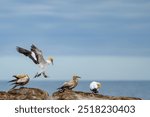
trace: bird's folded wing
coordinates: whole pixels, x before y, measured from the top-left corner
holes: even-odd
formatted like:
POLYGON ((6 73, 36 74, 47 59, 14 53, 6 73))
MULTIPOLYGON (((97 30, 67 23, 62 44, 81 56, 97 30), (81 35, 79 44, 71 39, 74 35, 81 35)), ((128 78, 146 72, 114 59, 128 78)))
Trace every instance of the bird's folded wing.
POLYGON ((20 74, 16 76, 21 79, 22 78, 26 77, 26 75, 24 74, 20 74))
POLYGON ((17 83, 23 83, 27 82, 28 79, 27 78, 24 78, 17 80, 16 84, 17 83))

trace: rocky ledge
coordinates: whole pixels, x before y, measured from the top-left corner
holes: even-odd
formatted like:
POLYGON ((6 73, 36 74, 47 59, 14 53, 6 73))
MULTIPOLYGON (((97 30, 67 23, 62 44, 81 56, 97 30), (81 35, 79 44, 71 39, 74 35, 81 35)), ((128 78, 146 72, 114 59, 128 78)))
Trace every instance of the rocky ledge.
POLYGON ((60 91, 54 92, 50 97, 49 94, 47 92, 40 89, 34 88, 20 88, 18 89, 14 89, 7 92, 0 92, 0 100, 141 100, 141 98, 132 97, 128 97, 118 96, 119 97, 113 96, 108 96, 100 94, 94 94, 86 92, 76 91, 66 90, 63 92, 58 92, 60 91))
POLYGON ((0 92, 0 100, 44 100, 48 99, 49 96, 48 93, 40 89, 34 88, 20 88, 18 89, 14 89, 7 92, 0 92))
POLYGON ((60 92, 58 91, 53 93, 52 97, 50 98, 57 100, 142 100, 141 98, 131 97, 117 96, 119 97, 113 96, 108 96, 100 94, 96 94, 85 92, 77 91, 65 90, 64 92, 60 92))

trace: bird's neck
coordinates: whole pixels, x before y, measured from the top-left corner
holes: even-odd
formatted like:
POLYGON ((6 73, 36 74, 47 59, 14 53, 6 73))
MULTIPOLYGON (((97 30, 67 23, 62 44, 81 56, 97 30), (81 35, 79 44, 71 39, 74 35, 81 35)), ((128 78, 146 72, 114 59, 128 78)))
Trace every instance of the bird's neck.
POLYGON ((51 61, 50 60, 46 60, 48 64, 51 64, 51 61))
POLYGON ((78 83, 78 80, 73 80, 73 82, 78 83))

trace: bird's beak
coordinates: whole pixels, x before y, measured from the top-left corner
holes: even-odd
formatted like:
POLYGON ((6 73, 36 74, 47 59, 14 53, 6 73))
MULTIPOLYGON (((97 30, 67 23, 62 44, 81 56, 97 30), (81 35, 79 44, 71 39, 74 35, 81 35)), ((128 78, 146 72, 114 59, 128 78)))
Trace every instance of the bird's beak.
POLYGON ((80 79, 82 78, 78 76, 79 80, 80 79))
POLYGON ((53 60, 51 60, 52 65, 54 65, 53 60))

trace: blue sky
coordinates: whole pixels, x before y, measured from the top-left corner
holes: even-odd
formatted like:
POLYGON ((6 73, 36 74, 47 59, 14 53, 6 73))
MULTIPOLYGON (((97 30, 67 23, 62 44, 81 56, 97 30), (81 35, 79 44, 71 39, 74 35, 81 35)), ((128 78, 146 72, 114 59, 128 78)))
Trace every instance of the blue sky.
POLYGON ((68 79, 75 73, 81 75, 86 80, 90 79, 107 80, 149 80, 150 76, 149 69, 150 71, 150 13, 150 0, 20 0, 0 0, 0 46, 1 54, 0 56, 1 62, 0 70, 1 68, 0 77, 4 78, 4 77, 8 78, 15 73, 25 72, 32 75, 35 73, 36 69, 35 65, 25 57, 18 54, 15 49, 16 46, 22 46, 28 49, 33 42, 35 44, 42 49, 46 57, 51 54, 55 59, 55 66, 49 68, 49 73, 53 80, 61 78, 68 79), (18 61, 21 64, 15 65, 18 61), (8 67, 11 63, 12 67, 8 67), (13 67, 20 70, 17 71, 13 67), (63 68, 67 66, 67 70, 63 68), (30 71, 27 69, 33 69, 30 71))

